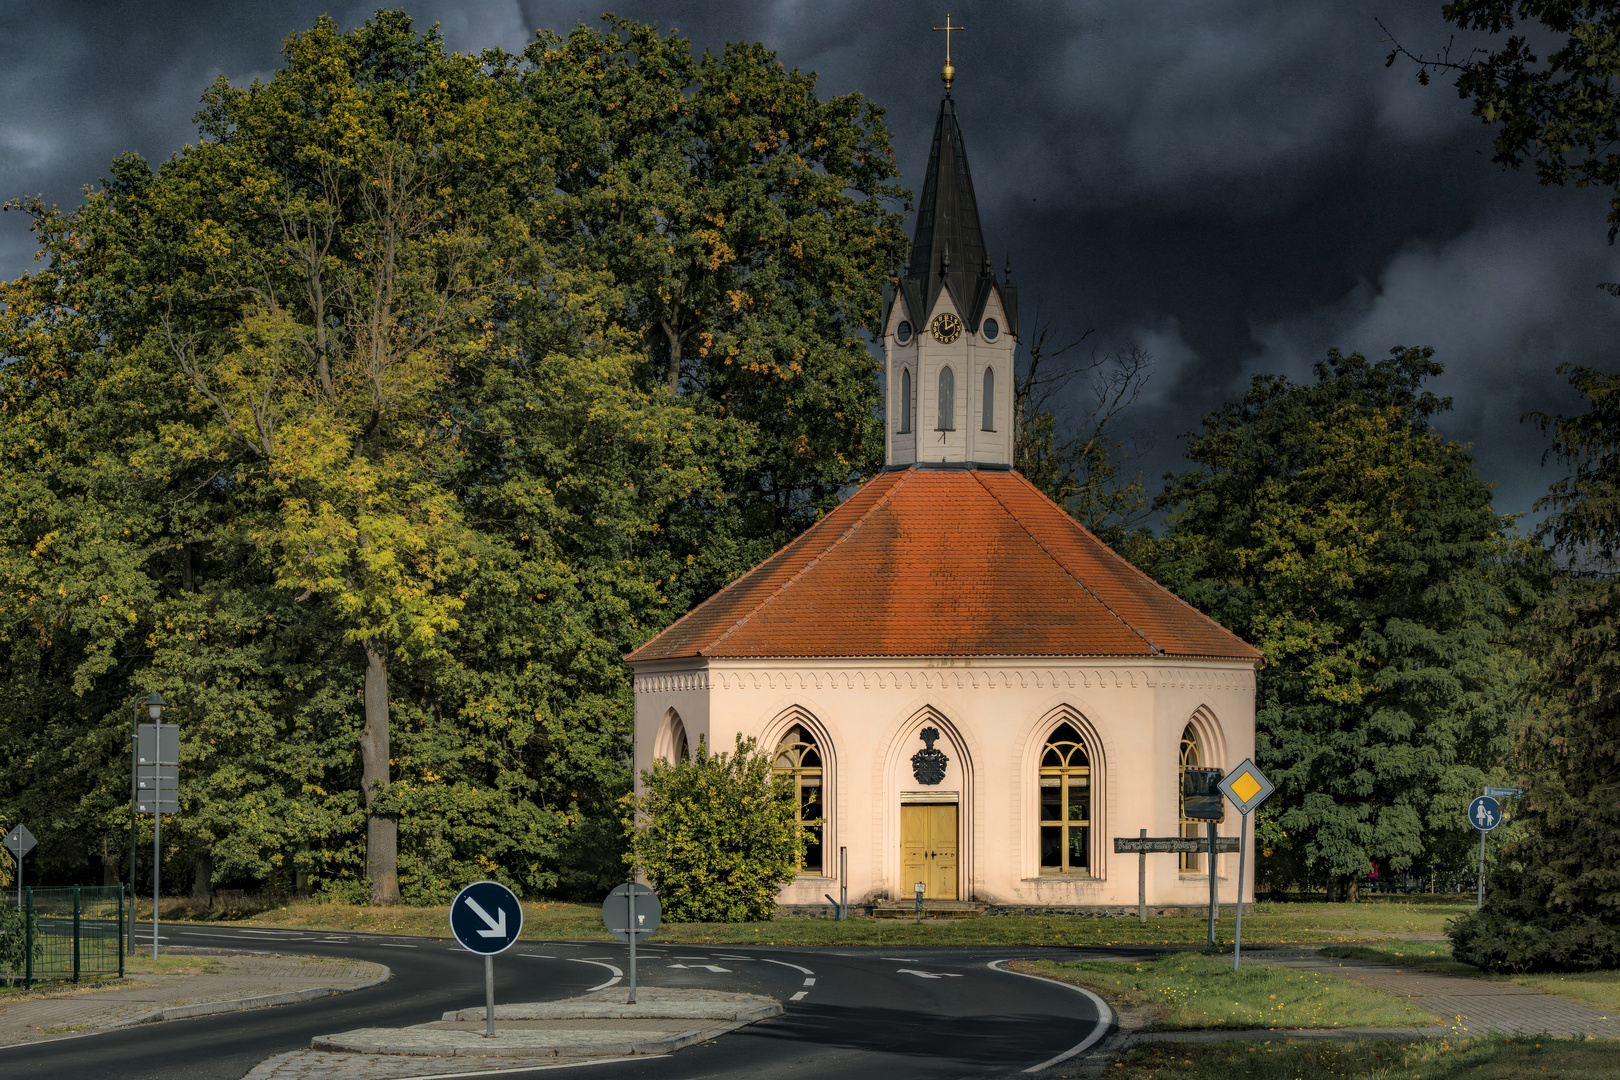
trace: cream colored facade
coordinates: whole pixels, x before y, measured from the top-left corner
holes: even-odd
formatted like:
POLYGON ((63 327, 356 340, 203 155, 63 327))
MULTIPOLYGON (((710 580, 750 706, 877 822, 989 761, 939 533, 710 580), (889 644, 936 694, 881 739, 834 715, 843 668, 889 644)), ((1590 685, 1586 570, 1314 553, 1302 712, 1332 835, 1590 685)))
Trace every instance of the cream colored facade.
MULTIPOLYGON (((1254 752, 1254 668, 1252 662, 1228 660, 974 657, 813 660, 683 660, 639 663, 635 675, 637 777, 656 757, 673 758, 683 732, 689 746, 730 751, 739 733, 770 749, 796 724, 813 734, 824 758, 825 865, 803 874, 781 892, 783 905, 825 904, 823 894, 838 895, 837 852, 846 848, 850 903, 912 898, 912 883, 902 869, 901 818, 907 804, 954 802, 958 809, 958 898, 1009 907, 1128 908, 1138 903, 1138 856, 1113 853, 1113 837, 1179 835, 1180 739, 1190 724, 1198 738, 1203 764, 1229 768, 1254 752), (1052 731, 1065 722, 1082 735, 1091 763, 1090 864, 1085 873, 1041 873, 1039 757, 1052 731), (944 779, 933 785, 918 782, 911 764, 926 726, 941 733, 935 745, 949 759, 944 779)), ((1183 872, 1175 855, 1147 855, 1147 899, 1150 907, 1198 907, 1209 899, 1205 872, 1183 872)), ((1222 855, 1216 865, 1221 902, 1235 903, 1236 855, 1222 855)), ((1230 811, 1220 833, 1236 837, 1238 816, 1230 811)))

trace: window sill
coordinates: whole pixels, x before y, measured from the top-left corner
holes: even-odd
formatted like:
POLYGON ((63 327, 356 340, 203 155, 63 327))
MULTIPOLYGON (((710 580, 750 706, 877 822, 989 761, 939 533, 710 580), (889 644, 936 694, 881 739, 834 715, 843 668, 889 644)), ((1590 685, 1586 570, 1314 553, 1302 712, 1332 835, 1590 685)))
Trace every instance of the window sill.
POLYGON ((1054 872, 1042 872, 1038 877, 1022 879, 1026 881, 1056 881, 1099 880, 1089 871, 1058 871, 1054 872))

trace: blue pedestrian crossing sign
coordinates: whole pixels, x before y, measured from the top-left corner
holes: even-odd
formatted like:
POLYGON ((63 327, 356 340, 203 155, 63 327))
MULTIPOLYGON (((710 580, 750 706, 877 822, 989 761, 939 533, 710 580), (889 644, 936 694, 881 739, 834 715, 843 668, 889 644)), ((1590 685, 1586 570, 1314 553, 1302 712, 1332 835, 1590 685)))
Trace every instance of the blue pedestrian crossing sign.
POLYGON ((1482 796, 1474 798, 1469 806, 1467 813, 1469 824, 1481 832, 1489 832, 1501 824, 1503 816, 1498 801, 1491 796, 1482 796))
POLYGON ((520 935, 523 921, 522 909, 515 895, 504 885, 491 881, 480 881, 467 886, 458 893, 451 907, 450 924, 452 932, 460 944, 469 951, 484 955, 500 953, 515 943, 520 935))

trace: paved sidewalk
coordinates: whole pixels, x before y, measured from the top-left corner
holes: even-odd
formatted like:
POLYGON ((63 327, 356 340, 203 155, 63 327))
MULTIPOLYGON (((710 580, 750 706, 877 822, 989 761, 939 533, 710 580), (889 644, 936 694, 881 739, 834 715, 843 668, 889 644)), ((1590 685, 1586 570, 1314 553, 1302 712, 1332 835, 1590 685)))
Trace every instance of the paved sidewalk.
POLYGON ((1316 949, 1258 951, 1242 955, 1243 963, 1270 964, 1346 978, 1405 999, 1445 1020, 1445 1026, 1425 1033, 1465 1035, 1491 1032, 1620 1038, 1620 1018, 1580 1002, 1505 981, 1434 974, 1365 961, 1326 957, 1316 949))
POLYGON ((366 962, 176 947, 167 953, 193 956, 213 971, 194 974, 139 974, 122 981, 110 980, 105 989, 89 986, 0 999, 0 1047, 77 1035, 144 1022, 286 1003, 359 989, 390 978, 387 966, 366 962))
POLYGON ((483 1008, 447 1012, 440 1021, 400 1028, 365 1028, 313 1038, 309 1050, 278 1054, 252 1069, 243 1080, 379 1080, 516 1069, 534 1065, 594 1062, 666 1054, 783 1012, 779 1001, 757 995, 703 990, 641 987, 636 1005, 628 1005, 623 987, 561 1001, 497 1006, 495 1039, 486 1039, 483 1008))

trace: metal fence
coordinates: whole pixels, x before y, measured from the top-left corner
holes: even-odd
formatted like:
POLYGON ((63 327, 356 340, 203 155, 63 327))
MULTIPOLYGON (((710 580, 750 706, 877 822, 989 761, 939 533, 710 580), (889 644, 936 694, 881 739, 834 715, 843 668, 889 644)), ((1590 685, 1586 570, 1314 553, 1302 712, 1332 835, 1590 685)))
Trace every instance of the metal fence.
POLYGON ((123 975, 124 891, 123 886, 75 886, 44 888, 24 888, 22 909, 0 918, 0 973, 9 983, 21 982, 25 988, 41 982, 78 981, 91 978, 123 975))

